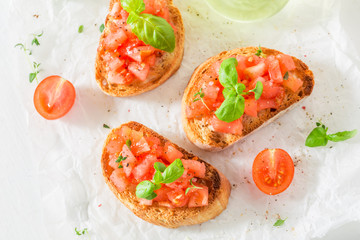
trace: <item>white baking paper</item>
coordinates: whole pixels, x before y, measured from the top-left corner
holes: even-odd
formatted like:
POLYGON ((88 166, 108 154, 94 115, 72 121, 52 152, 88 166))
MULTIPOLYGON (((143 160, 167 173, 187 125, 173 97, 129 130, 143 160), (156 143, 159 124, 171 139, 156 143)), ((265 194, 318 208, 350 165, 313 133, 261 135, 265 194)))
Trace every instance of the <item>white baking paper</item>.
POLYGON ((1 47, 3 54, 2 104, 4 109, 0 116, 6 124, 1 126, 4 160, 5 192, 25 195, 23 209, 1 206, 1 210, 13 219, 12 214, 34 215, 38 221, 34 223, 28 217, 24 225, 31 224, 36 231, 45 231, 49 239, 80 239, 103 240, 126 239, 190 239, 194 240, 227 239, 307 239, 323 236, 326 232, 343 224, 360 219, 360 135, 345 142, 331 143, 326 147, 308 148, 303 145, 307 136, 315 126, 316 121, 320 120, 328 126, 330 132, 359 129, 360 109, 359 53, 357 29, 349 28, 354 26, 351 15, 358 18, 355 1, 317 0, 290 0, 287 6, 277 15, 264 21, 246 24, 233 22, 218 15, 207 6, 205 1, 183 0, 173 0, 182 13, 186 31, 185 54, 180 70, 161 86, 152 91, 134 97, 116 98, 105 95, 97 86, 94 75, 94 62, 100 33, 99 28, 107 15, 108 0, 6 0, 0 2, 1 10, 1 47), (195 67, 208 58, 222 51, 240 47, 259 46, 273 48, 302 59, 315 74, 315 87, 312 95, 293 110, 271 124, 224 151, 210 154, 197 148, 186 139, 181 123, 180 112, 182 93, 195 67), (168 229, 150 224, 138 218, 118 201, 105 183, 101 172, 100 159, 103 143, 110 130, 103 128, 103 123, 114 127, 131 120, 142 123, 213 164, 227 176, 233 187, 228 207, 220 216, 203 224, 175 229, 168 229), (39 38, 40 46, 31 46, 33 54, 30 60, 41 62, 40 79, 56 74, 70 80, 75 86, 77 95, 74 107, 64 118, 53 121, 44 120, 35 110, 32 101, 33 93, 37 83, 28 83, 28 75, 31 70, 24 54, 13 46, 19 42, 26 42, 30 46, 32 34, 44 31, 43 36, 39 38), (289 152, 295 163, 295 177, 289 189, 276 196, 268 196, 259 191, 252 180, 251 171, 253 159, 263 148, 282 148, 289 152), (35 205, 27 206, 26 197, 35 194, 40 200, 35 205), (89 232, 80 238, 75 234, 74 227, 80 229, 87 228, 89 232), (279 217, 288 219, 282 227, 272 226, 279 217), (77 28, 84 24, 84 32, 79 34, 77 28))

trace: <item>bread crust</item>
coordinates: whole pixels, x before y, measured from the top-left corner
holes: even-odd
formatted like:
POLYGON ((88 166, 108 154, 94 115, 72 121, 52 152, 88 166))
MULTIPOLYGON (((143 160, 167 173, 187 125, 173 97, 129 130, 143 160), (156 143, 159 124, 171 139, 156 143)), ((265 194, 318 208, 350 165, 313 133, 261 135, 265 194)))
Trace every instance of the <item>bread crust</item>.
MULTIPOLYGON (((182 121, 184 130, 189 140, 198 147, 208 151, 220 151, 232 145, 250 134, 261 127, 265 126, 277 118, 292 107, 296 103, 310 95, 314 86, 314 78, 312 72, 304 62, 294 57, 293 58, 296 68, 293 72, 295 75, 303 81, 303 85, 295 94, 290 90, 285 88, 285 96, 282 105, 277 109, 265 109, 260 111, 257 118, 245 115, 243 115, 243 134, 241 135, 223 133, 219 133, 211 130, 207 122, 203 119, 188 119, 186 116, 186 106, 188 106, 192 100, 194 95, 201 86, 201 78, 212 66, 216 62, 239 54, 247 56, 257 53, 258 47, 244 47, 222 52, 219 54, 210 58, 196 68, 189 81, 184 93, 182 100, 182 121)), ((277 50, 261 47, 262 50, 267 56, 280 54, 277 50)))
MULTIPOLYGON (((107 74, 106 67, 103 61, 103 56, 98 49, 95 65, 95 75, 97 83, 103 92, 111 96, 120 97, 134 96, 151 90, 159 86, 163 83, 178 70, 181 64, 184 52, 184 37, 185 31, 180 11, 173 5, 172 0, 166 0, 168 7, 171 21, 177 30, 175 31, 176 47, 172 53, 164 52, 161 58, 157 58, 155 66, 151 67, 148 78, 145 82, 134 82, 128 85, 120 84, 109 84, 107 81, 107 74)), ((112 19, 109 13, 105 22, 105 28, 100 38, 100 41, 106 37, 109 31, 108 27, 112 19)), ((114 3, 121 0, 111 0, 109 11, 110 12, 114 3)))
POLYGON ((103 149, 101 164, 106 183, 119 200, 137 216, 148 222, 168 228, 176 228, 181 226, 199 224, 214 218, 219 215, 222 211, 226 209, 231 190, 230 184, 226 177, 220 172, 216 168, 180 147, 175 144, 173 144, 177 149, 183 153, 183 159, 190 159, 202 162, 205 164, 206 169, 205 178, 199 179, 199 183, 205 184, 209 189, 209 193, 208 206, 190 208, 186 207, 176 208, 168 208, 163 206, 159 206, 155 201, 152 206, 140 205, 135 193, 135 189, 128 189, 120 193, 110 179, 111 174, 113 170, 108 164, 109 160, 109 156, 106 150, 106 146, 113 136, 114 137, 115 132, 123 126, 126 126, 137 131, 143 132, 145 136, 151 136, 159 138, 163 145, 169 140, 158 134, 152 130, 141 124, 136 122, 128 122, 111 131, 106 140, 103 149))

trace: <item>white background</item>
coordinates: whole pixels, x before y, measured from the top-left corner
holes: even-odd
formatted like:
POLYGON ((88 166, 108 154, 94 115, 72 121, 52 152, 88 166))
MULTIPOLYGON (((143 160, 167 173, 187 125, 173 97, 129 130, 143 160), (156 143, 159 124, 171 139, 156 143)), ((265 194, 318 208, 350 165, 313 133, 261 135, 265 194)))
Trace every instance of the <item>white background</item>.
POLYGON ((161 87, 139 96, 123 99, 108 97, 99 90, 94 79, 94 60, 100 33, 98 29, 106 16, 108 0, 2 0, 0 4, 0 41, 2 83, 0 89, 1 110, 0 115, 0 238, 36 240, 49 239, 79 239, 73 228, 88 228, 90 232, 81 239, 186 239, 303 239, 317 239, 328 233, 323 239, 360 239, 360 233, 360 158, 360 135, 348 141, 310 150, 304 146, 305 139, 318 119, 326 123, 331 132, 360 128, 359 68, 360 64, 359 1, 311 0, 292 0, 280 13, 266 21, 248 24, 234 23, 212 12, 203 1, 174 0, 182 13, 186 30, 185 56, 180 70, 161 87), (180 119, 180 103, 183 90, 194 68, 209 57, 225 50, 259 44, 282 51, 302 59, 314 72, 316 84, 312 96, 295 109, 272 124, 225 151, 214 154, 207 153, 196 148, 188 142, 183 132, 180 119), (114 127, 131 120, 139 121, 207 160, 224 172, 234 186, 228 208, 217 218, 201 225, 168 230, 141 221, 118 202, 103 181, 100 166, 101 147, 109 130, 102 128, 103 122, 114 127), (33 59, 41 63, 40 80, 55 73, 68 79, 75 85, 77 96, 73 109, 64 118, 54 121, 46 121, 37 114, 31 101, 37 83, 28 83, 30 67, 24 54, 13 46, 20 42, 30 44, 33 33, 40 33, 44 31, 39 47, 33 47, 33 59), (296 163, 295 178, 289 189, 278 196, 266 196, 257 190, 251 178, 251 164, 257 153, 267 147, 285 148, 293 157, 296 163), (272 227, 279 214, 283 218, 289 218, 281 229, 272 227), (85 26, 83 34, 76 32, 81 24, 85 26))

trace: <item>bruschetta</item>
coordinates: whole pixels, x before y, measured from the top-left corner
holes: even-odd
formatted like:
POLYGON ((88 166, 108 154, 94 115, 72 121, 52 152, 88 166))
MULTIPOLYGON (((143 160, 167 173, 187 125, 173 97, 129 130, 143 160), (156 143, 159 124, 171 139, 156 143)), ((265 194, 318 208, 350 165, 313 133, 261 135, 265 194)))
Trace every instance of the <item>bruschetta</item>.
POLYGON ((101 160, 101 164, 106 183, 118 199, 137 216, 151 223, 169 228, 175 228, 186 225, 200 224, 219 215, 227 206, 231 189, 230 184, 226 177, 214 167, 161 136, 152 130, 137 122, 129 122, 112 130, 108 136, 104 145, 101 160), (175 179, 173 174, 179 174, 175 179))
MULTIPOLYGON (((149 37, 156 42, 162 41, 166 43, 168 36, 164 35, 155 36, 153 30, 159 29, 156 25, 164 24, 157 20, 150 23, 146 20, 142 19, 133 29, 128 20, 130 11, 122 6, 123 2, 128 2, 132 0, 111 0, 109 11, 105 23, 105 27, 100 39, 95 66, 95 70, 96 80, 102 91, 109 95, 119 97, 123 97, 135 95, 154 89, 163 83, 179 69, 182 60, 184 47, 184 28, 181 15, 178 9, 172 4, 172 0, 144 0, 144 11, 135 16, 142 15, 152 19, 155 16, 166 20, 174 38, 174 48, 168 51, 159 49, 149 44, 146 44, 144 39, 140 40, 138 36, 149 37)), ((143 4, 142 1, 135 1, 128 5, 143 4)))
POLYGON ((314 78, 312 72, 305 63, 298 59, 275 50, 262 47, 245 47, 223 52, 209 59, 196 68, 185 90, 182 101, 182 121, 185 132, 189 140, 200 148, 211 151, 217 151, 222 150, 238 141, 261 127, 266 125, 296 105, 296 103, 310 95, 314 86, 314 78))

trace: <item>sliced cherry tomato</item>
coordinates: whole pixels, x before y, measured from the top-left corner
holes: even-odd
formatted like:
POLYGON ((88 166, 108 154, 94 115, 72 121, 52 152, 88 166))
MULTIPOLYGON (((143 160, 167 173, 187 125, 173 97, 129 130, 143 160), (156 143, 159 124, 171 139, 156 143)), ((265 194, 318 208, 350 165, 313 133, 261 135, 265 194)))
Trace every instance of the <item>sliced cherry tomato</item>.
POLYGON ((284 191, 291 184, 294 174, 294 165, 292 159, 289 154, 285 151, 281 149, 265 149, 258 154, 255 159, 253 165, 252 169, 252 173, 253 179, 257 187, 263 192, 270 195, 275 195, 280 193, 284 191))
POLYGON ((50 76, 41 81, 37 87, 34 94, 34 104, 36 109, 38 113, 46 119, 50 120, 57 119, 63 116, 69 112, 73 105, 75 100, 76 94, 75 89, 72 83, 59 76, 50 76))

